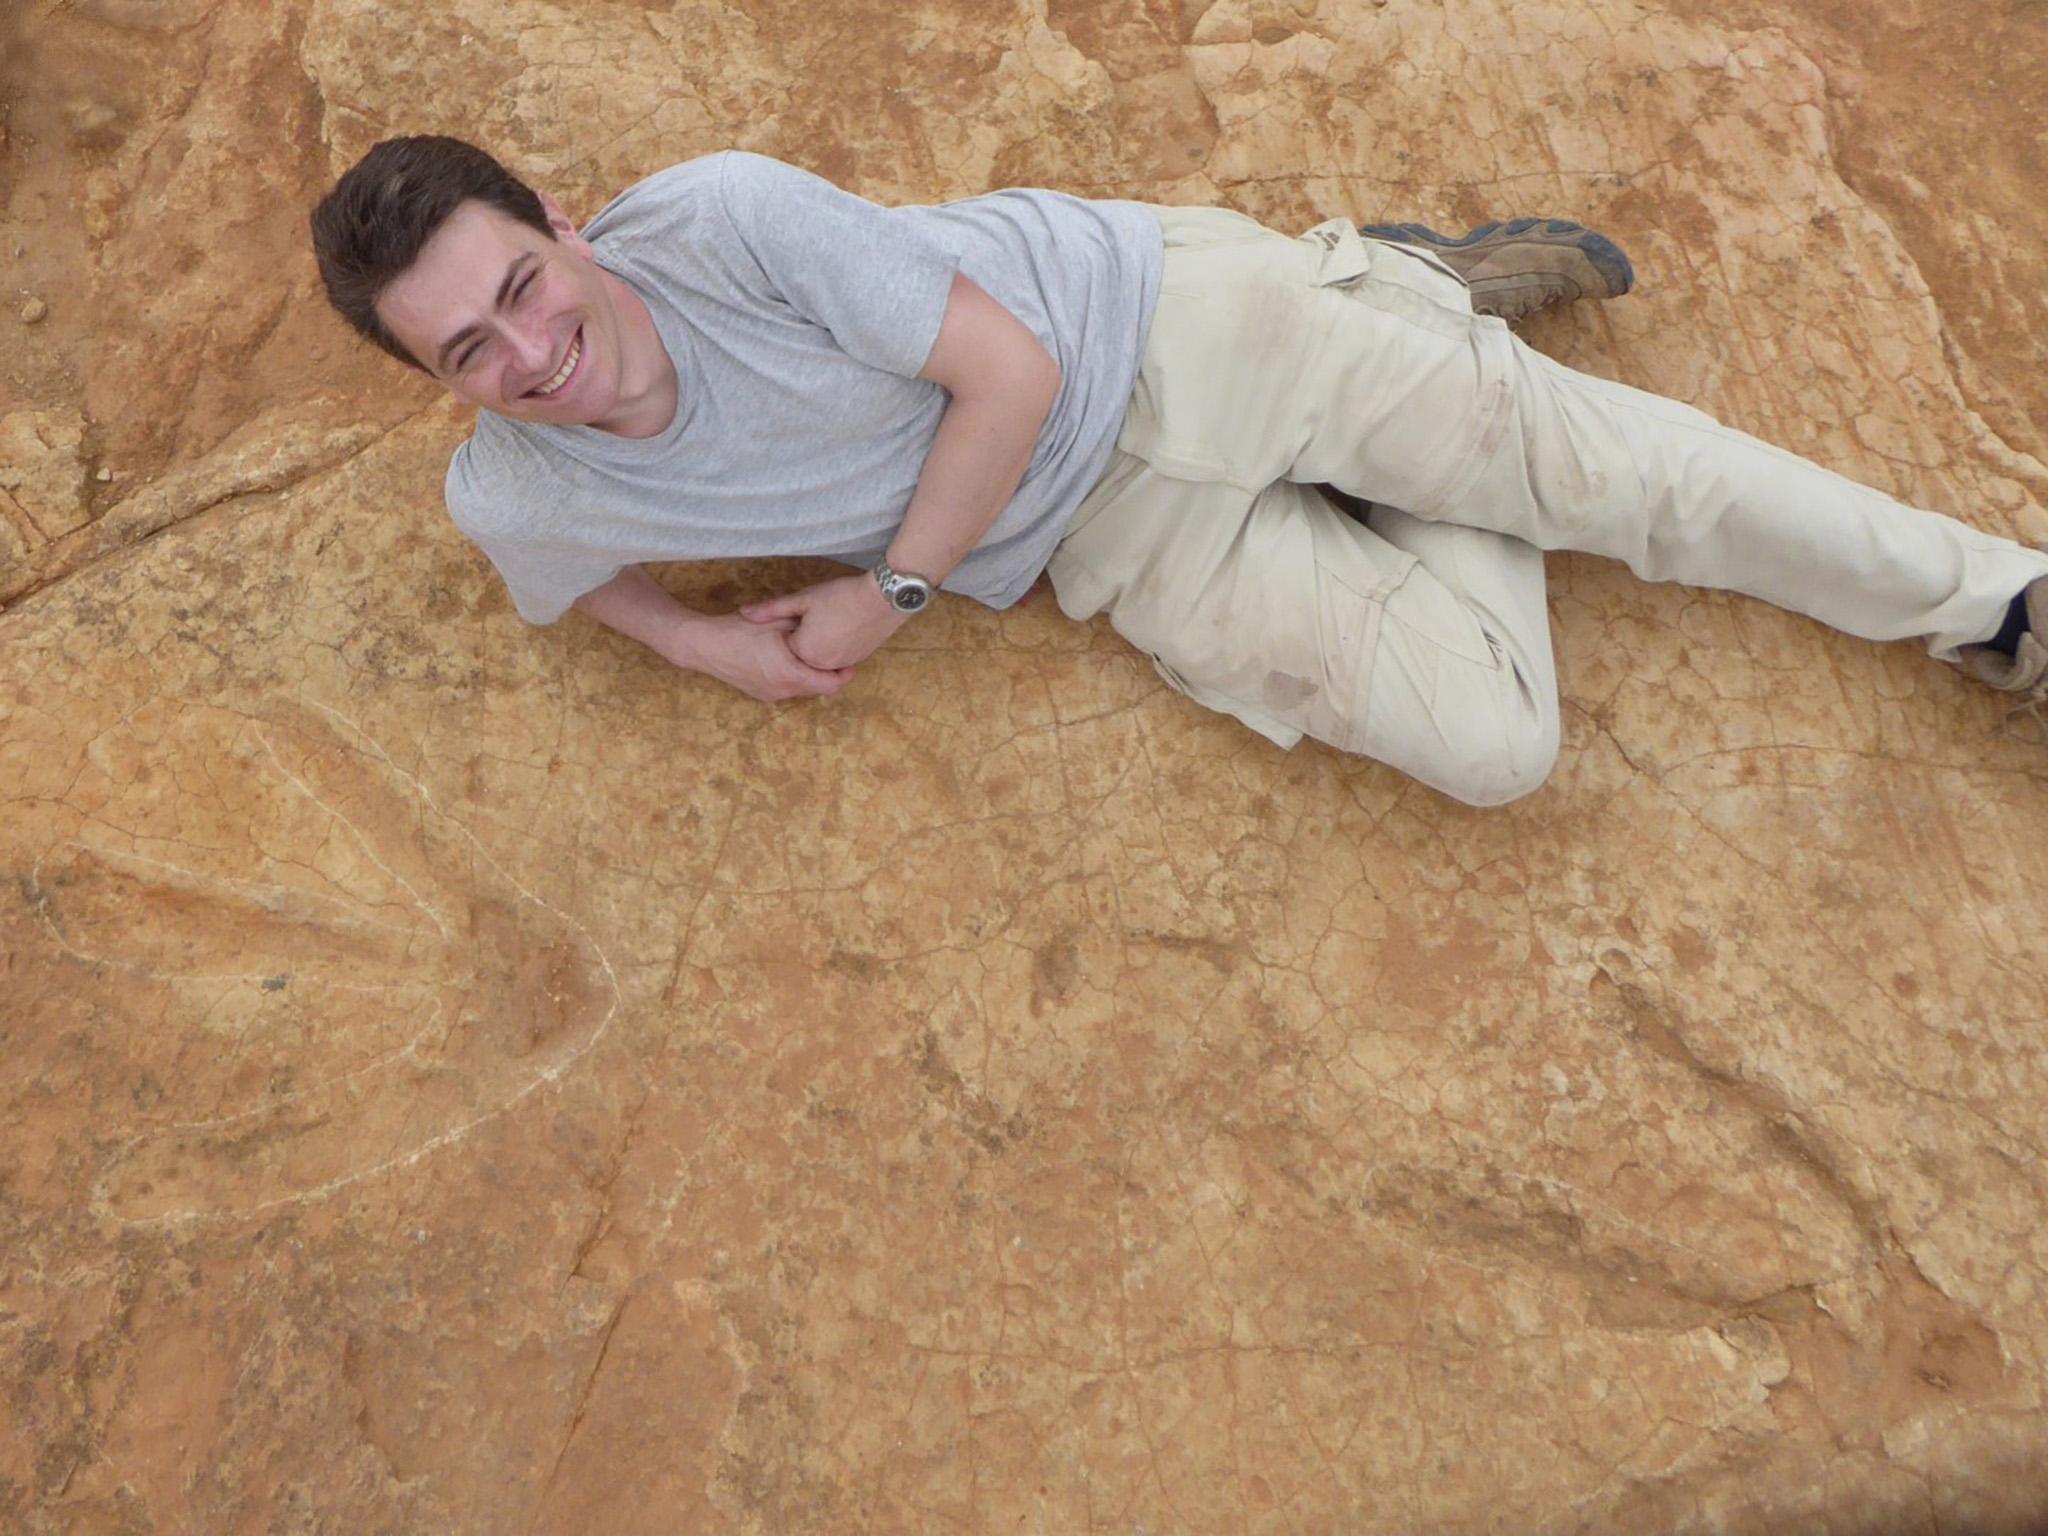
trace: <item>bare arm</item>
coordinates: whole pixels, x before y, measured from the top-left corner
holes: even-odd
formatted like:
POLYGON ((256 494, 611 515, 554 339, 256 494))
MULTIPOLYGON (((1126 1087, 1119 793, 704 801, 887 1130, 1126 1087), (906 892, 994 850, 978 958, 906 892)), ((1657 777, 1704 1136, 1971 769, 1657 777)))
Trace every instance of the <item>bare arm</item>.
MULTIPOLYGON (((951 396, 901 525, 885 556, 892 567, 936 584, 948 576, 993 524, 1019 486, 1063 379, 1055 359, 1020 320, 968 278, 956 275, 936 343, 920 376, 941 384, 951 396)), ((888 605, 871 575, 859 572, 741 610, 754 621, 800 620, 790 644, 797 655, 815 664, 847 667, 866 658, 907 620, 888 605)))
POLYGON ((706 616, 686 607, 670 595, 640 567, 628 566, 611 580, 576 599, 572 607, 657 651, 673 663, 687 667, 691 629, 706 616))
POLYGON ((902 524, 886 555, 890 565, 936 583, 946 578, 988 530, 1019 487, 1063 379, 1055 359, 1020 320, 969 279, 956 275, 942 326, 921 377, 940 384, 951 397, 902 524))
POLYGON ((764 702, 836 693, 852 675, 851 668, 819 669, 800 660, 791 649, 790 638, 797 626, 794 619, 761 624, 733 615, 713 616, 697 612, 680 603, 640 567, 627 567, 610 581, 577 599, 573 606, 602 623, 650 647, 674 665, 708 674, 764 702))

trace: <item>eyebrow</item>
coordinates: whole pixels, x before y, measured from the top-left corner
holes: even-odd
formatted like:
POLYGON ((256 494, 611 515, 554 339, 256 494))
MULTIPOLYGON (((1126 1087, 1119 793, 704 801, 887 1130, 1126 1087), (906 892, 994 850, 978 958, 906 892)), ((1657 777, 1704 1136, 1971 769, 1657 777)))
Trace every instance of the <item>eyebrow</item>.
MULTIPOLYGON (((498 288, 493 303, 494 311, 504 309, 511 289, 530 261, 537 264, 539 258, 536 252, 523 252, 510 264, 498 288)), ((450 353, 475 336, 480 330, 479 326, 472 324, 463 328, 447 339, 436 354, 436 370, 445 373, 448 369, 450 353)))

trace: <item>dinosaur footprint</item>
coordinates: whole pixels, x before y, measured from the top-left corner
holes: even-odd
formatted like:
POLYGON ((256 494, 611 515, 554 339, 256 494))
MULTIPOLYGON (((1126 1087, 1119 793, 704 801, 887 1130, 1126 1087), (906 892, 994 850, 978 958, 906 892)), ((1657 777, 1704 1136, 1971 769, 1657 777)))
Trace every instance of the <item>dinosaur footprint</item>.
POLYGON ((113 1147, 96 1183, 99 1205, 131 1222, 236 1217, 321 1197, 362 1179, 418 1162, 557 1079, 599 1041, 620 1002, 612 967, 581 926, 518 882, 376 742, 333 710, 272 703, 261 716, 166 700, 128 717, 94 745, 102 763, 144 764, 74 837, 42 852, 30 876, 34 906, 57 946, 100 973, 131 980, 130 995, 162 1001, 163 1015, 127 1059, 132 1099, 145 1110, 135 1135, 113 1147))

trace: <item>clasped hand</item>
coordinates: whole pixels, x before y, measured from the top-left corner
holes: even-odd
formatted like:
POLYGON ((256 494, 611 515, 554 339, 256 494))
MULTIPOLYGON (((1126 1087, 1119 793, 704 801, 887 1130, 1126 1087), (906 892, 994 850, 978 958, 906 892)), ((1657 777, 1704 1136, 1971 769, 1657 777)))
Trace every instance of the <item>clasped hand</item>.
POLYGON ((787 595, 744 606, 737 614, 706 620, 689 663, 763 702, 836 694, 851 678, 854 669, 900 628, 906 618, 888 603, 871 575, 863 573, 819 583, 787 595))
POLYGON ((743 606, 738 612, 748 621, 767 624, 794 619, 796 627, 787 636, 791 651, 803 664, 822 669, 848 669, 867 659, 900 628, 907 618, 889 603, 871 574, 859 573, 818 583, 786 595, 743 606))

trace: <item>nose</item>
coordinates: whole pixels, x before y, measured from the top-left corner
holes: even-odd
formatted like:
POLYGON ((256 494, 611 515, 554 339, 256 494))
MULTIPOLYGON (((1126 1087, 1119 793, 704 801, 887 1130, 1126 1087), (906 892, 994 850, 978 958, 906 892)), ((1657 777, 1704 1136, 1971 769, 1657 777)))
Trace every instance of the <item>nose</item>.
POLYGON ((552 347, 545 325, 536 319, 526 324, 510 327, 507 332, 507 343, 515 362, 522 371, 530 371, 546 368, 552 361, 552 347))

